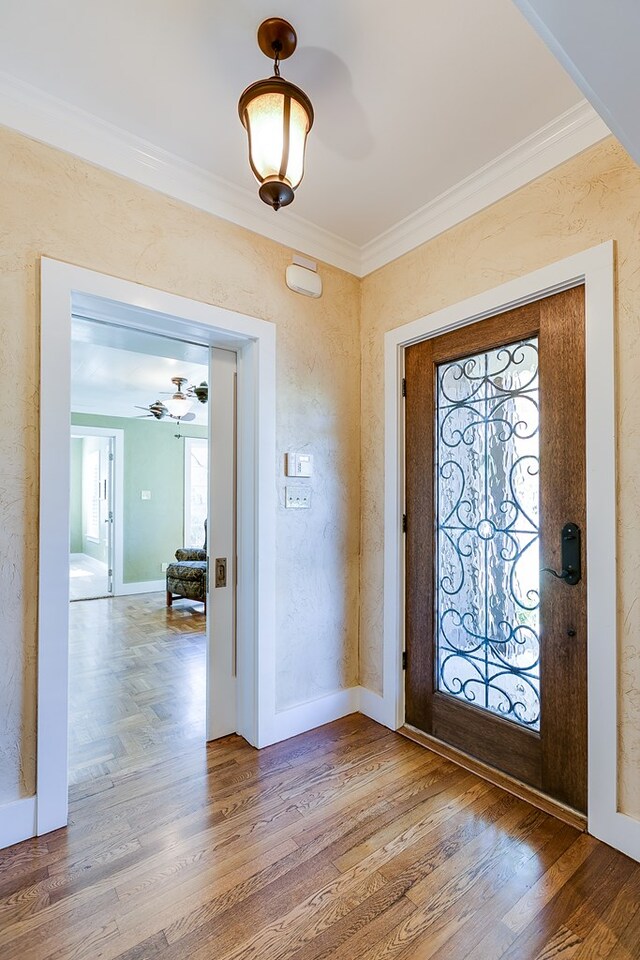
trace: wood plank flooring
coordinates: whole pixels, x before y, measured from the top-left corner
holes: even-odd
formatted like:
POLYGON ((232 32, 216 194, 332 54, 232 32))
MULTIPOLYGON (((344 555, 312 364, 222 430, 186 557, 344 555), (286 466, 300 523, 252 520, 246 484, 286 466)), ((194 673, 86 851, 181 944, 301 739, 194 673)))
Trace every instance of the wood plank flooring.
POLYGON ((193 676, 204 618, 169 619, 156 598, 124 598, 109 611, 90 610, 73 643, 85 644, 81 676, 87 692, 75 691, 77 717, 85 709, 86 734, 77 733, 70 827, 0 852, 0 959, 9 960, 385 960, 551 960, 640 959, 640 864, 358 714, 258 752, 234 735, 204 747, 196 708, 198 685, 193 676), (115 673, 103 665, 110 643, 123 659, 115 673), (96 628, 100 615, 111 634, 109 641, 81 635, 96 628), (167 711, 161 709, 163 685, 172 696, 167 711), (97 701, 95 714, 82 702, 91 696, 97 701))

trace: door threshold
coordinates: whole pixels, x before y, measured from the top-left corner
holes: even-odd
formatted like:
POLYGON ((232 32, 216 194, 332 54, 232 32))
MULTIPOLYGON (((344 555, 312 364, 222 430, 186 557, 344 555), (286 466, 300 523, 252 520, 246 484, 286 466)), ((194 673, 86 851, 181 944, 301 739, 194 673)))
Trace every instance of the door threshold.
POLYGON ((547 796, 536 789, 470 756, 462 751, 443 742, 434 737, 405 724, 396 731, 407 738, 443 757, 510 793, 582 832, 587 832, 587 816, 547 796))

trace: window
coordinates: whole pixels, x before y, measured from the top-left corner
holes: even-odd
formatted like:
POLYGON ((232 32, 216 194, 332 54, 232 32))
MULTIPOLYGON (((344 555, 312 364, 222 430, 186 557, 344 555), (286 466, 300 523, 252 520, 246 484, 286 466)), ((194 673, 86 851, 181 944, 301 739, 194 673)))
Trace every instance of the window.
POLYGON ((100 538, 100 530, 99 526, 100 508, 99 500, 100 492, 100 449, 85 450, 83 457, 83 506, 85 530, 85 536, 92 541, 99 542, 100 538))
POLYGON ((207 517, 208 475, 208 441, 203 438, 185 438, 184 444, 185 456, 184 515, 184 538, 186 546, 201 546, 204 542, 204 524, 207 517))

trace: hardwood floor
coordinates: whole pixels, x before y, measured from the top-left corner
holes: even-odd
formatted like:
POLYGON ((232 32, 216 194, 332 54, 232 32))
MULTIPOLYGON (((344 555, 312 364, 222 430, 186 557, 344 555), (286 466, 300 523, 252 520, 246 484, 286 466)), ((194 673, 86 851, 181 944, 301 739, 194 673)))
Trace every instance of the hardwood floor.
POLYGON ((87 732, 76 732, 70 827, 0 852, 0 957, 5 960, 350 960, 551 960, 640 959, 640 865, 444 759, 357 714, 259 752, 234 735, 204 747, 195 707, 203 693, 194 678, 203 622, 186 637, 176 627, 198 625, 187 613, 174 621, 149 599, 140 611, 127 597, 107 611, 108 639, 98 637, 94 610, 75 623, 74 641, 83 651, 79 674, 85 692, 75 694, 74 713, 87 732), (103 642, 120 651, 112 668, 105 669, 103 642), (160 693, 164 686, 171 702, 163 709, 160 693))
POLYGON ((128 770, 133 771, 181 752, 186 743, 203 743, 205 736, 205 635, 206 623, 203 604, 182 599, 167 609, 164 592, 142 595, 117 597, 70 604, 70 665, 69 746, 71 798, 76 796, 75 785, 128 770))

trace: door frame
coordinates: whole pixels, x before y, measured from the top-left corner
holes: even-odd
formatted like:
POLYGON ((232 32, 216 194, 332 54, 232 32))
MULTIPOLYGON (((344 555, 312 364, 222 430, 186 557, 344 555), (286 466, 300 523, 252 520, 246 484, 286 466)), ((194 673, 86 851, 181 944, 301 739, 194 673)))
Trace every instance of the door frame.
POLYGON ((36 829, 38 836, 67 824, 68 804, 68 580, 71 330, 71 315, 103 304, 111 322, 238 352, 238 404, 237 408, 238 452, 238 612, 237 633, 239 674, 237 708, 237 732, 257 748, 275 741, 275 591, 277 490, 273 479, 276 460, 276 329, 274 323, 44 257, 41 261, 39 592, 38 597, 37 767, 36 829))
POLYGON ((584 283, 585 291, 587 530, 586 546, 589 565, 587 608, 588 614, 588 702, 595 707, 588 713, 588 832, 631 856, 640 859, 640 822, 618 811, 618 709, 616 519, 615 304, 614 241, 610 240, 385 333, 385 440, 383 710, 386 724, 395 730, 404 724, 404 675, 401 662, 404 645, 404 541, 401 522, 404 509, 404 410, 401 391, 406 346, 584 283))
POLYGON ((124 431, 119 428, 107 428, 78 425, 70 424, 70 437, 100 436, 113 438, 114 442, 113 498, 114 514, 112 554, 113 586, 112 596, 117 596, 123 593, 124 537, 123 515, 124 493, 124 431))

